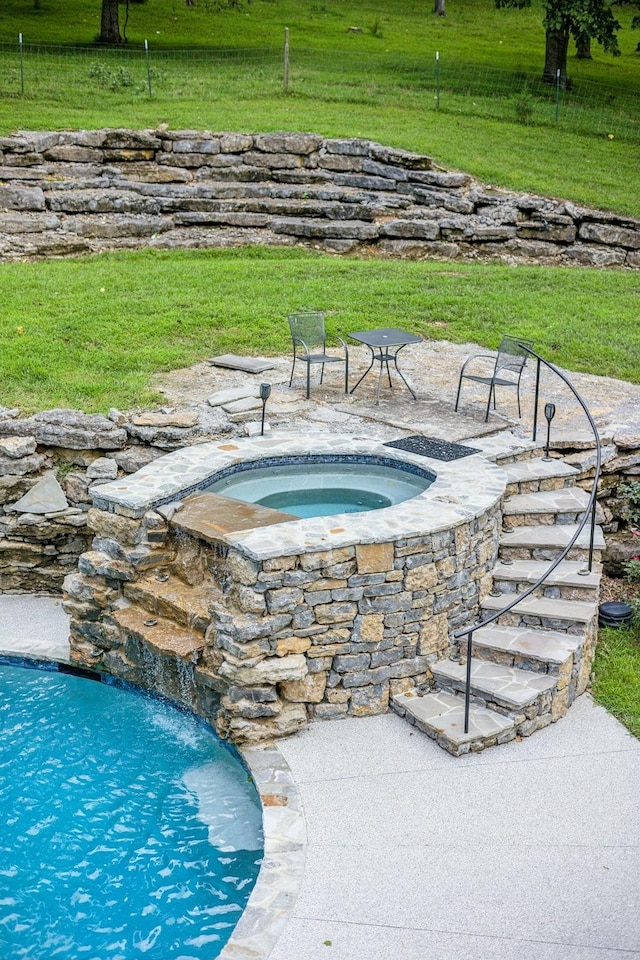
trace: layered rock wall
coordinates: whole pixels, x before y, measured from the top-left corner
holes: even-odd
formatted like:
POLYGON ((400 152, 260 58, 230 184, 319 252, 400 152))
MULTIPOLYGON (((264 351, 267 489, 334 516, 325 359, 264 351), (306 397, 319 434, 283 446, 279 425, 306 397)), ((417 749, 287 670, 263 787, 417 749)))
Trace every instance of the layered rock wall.
MULTIPOLYGON (((26 418, 0 408, 0 591, 60 593, 65 575, 76 569, 79 556, 91 546, 93 534, 86 521, 91 504, 90 485, 132 473, 164 453, 188 444, 220 438, 238 431, 238 424, 220 409, 202 405, 196 410, 125 415, 113 410, 109 417, 70 410, 48 410, 26 418), (67 503, 52 502, 50 509, 37 513, 19 503, 45 476, 55 475, 67 503)), ((616 425, 602 429, 603 463, 598 497, 608 544, 605 559, 613 573, 622 573, 621 563, 638 552, 638 545, 628 537, 623 486, 640 479, 640 436, 637 423, 616 425)), ((558 453, 580 470, 581 485, 590 489, 596 460, 591 438, 574 435, 555 442, 558 453)))
POLYGON ((311 134, 247 134, 186 131, 99 130, 55 133, 21 133, 0 139, 0 258, 6 260, 84 254, 109 249, 148 247, 169 248, 206 248, 246 244, 305 245, 336 253, 363 252, 390 257, 469 259, 480 257, 497 260, 640 268, 640 220, 589 209, 564 201, 497 190, 478 183, 466 174, 443 171, 428 157, 358 139, 327 139, 311 134))

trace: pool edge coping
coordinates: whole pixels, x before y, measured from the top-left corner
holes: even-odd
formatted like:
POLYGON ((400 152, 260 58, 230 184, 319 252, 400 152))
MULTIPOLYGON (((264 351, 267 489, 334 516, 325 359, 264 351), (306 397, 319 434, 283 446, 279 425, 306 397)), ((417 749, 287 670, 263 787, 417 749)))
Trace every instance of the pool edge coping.
POLYGON ((275 742, 271 741, 263 745, 236 747, 249 769, 260 798, 263 817, 264 849, 263 862, 247 904, 229 940, 219 955, 218 960, 266 960, 280 937, 297 899, 303 878, 307 845, 306 822, 300 795, 289 766, 275 742))

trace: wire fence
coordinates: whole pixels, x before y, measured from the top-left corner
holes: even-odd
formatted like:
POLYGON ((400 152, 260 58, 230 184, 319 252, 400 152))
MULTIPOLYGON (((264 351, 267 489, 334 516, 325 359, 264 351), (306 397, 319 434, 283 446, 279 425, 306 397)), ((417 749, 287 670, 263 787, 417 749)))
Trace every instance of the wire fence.
POLYGON ((592 81, 577 79, 570 89, 544 83, 539 76, 446 59, 435 53, 424 58, 394 54, 376 55, 290 49, 287 41, 284 48, 244 49, 189 48, 177 50, 151 49, 146 41, 142 47, 59 46, 20 42, 0 44, 0 97, 25 98, 38 102, 61 102, 80 109, 90 100, 105 97, 121 102, 134 102, 145 97, 170 104, 186 100, 216 101, 231 97, 256 100, 283 96, 328 103, 437 110, 445 114, 459 114, 632 140, 640 141, 640 103, 638 98, 592 81))

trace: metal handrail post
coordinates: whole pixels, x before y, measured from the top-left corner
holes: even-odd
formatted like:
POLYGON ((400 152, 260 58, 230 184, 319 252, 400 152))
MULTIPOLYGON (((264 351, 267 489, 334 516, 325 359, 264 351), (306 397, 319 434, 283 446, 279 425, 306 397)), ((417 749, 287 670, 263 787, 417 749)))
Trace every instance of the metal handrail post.
POLYGON ((541 368, 541 361, 539 357, 537 359, 535 390, 534 410, 533 427, 533 432, 532 439, 535 443, 537 437, 538 405, 539 405, 540 376, 541 368))
POLYGON ((472 651, 473 629, 467 634, 467 652, 466 675, 465 698, 464 725, 464 732, 466 735, 469 731, 470 694, 471 678, 471 665, 472 651))
POLYGON ((588 572, 591 573, 593 566, 594 538, 595 540, 596 511, 597 501, 594 499, 591 513, 590 536, 588 562, 588 572))

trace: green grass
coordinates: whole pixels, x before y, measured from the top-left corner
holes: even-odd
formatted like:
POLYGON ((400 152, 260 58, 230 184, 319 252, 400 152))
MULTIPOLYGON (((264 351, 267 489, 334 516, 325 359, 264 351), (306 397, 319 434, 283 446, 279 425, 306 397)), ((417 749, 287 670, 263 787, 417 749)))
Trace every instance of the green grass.
POLYGON ((187 366, 216 353, 285 353, 289 348, 285 314, 301 307, 326 310, 332 330, 342 333, 368 326, 400 326, 424 336, 496 347, 504 330, 532 338, 544 356, 566 367, 640 381, 640 329, 637 322, 639 278, 631 272, 509 267, 494 265, 430 263, 331 257, 304 251, 250 248, 230 251, 125 252, 82 259, 0 264, 3 310, 0 322, 0 377, 3 405, 30 410, 62 405, 105 411, 112 406, 127 408, 157 401, 150 384, 154 372, 187 366))
POLYGON ((595 700, 621 721, 636 737, 640 737, 640 626, 627 629, 611 629, 601 630, 593 668, 594 676, 592 691, 595 700))
MULTIPOLYGON (((442 55, 509 69, 541 71, 544 43, 541 9, 536 2, 529 10, 498 9, 486 0, 457 0, 448 7, 446 19, 432 15, 432 5, 420 0, 397 0, 391 5, 381 0, 245 0, 226 10, 215 10, 216 4, 202 0, 190 6, 176 0, 150 0, 142 4, 131 3, 127 35, 130 45, 140 44, 146 37, 153 46, 169 48, 184 46, 229 47, 260 47, 282 45, 284 28, 289 27, 292 48, 322 49, 353 54, 388 52, 429 57, 438 49, 442 55), (361 33, 349 32, 350 27, 360 28, 361 33)), ((99 30, 99 3, 82 0, 41 0, 39 9, 26 0, 4 0, 0 13, 0 41, 15 41, 20 31, 28 42, 65 43, 92 43, 99 30)), ((624 27, 619 36, 622 55, 618 59, 605 54, 594 42, 593 61, 576 61, 571 72, 596 79, 606 73, 611 81, 633 83, 639 69, 635 52, 639 36, 629 28, 633 11, 617 6, 614 13, 624 27)), ((121 14, 121 27, 124 22, 124 9, 121 14)))
MULTIPOLYGON (((0 131, 117 126, 152 127, 165 122, 172 128, 263 131, 309 130, 329 136, 362 136, 431 155, 444 166, 465 171, 498 186, 552 195, 632 215, 640 214, 640 112, 637 101, 640 57, 635 50, 640 34, 629 29, 632 10, 615 8, 625 27, 620 34, 623 56, 613 59, 594 46, 594 61, 571 61, 576 91, 563 96, 557 125, 553 97, 547 89, 531 87, 532 125, 517 122, 516 106, 528 77, 540 77, 544 45, 540 10, 499 10, 488 0, 455 0, 444 20, 432 15, 424 0, 397 0, 391 12, 380 0, 244 0, 239 8, 214 13, 215 4, 202 1, 191 7, 175 0, 153 0, 130 6, 129 47, 123 51, 94 51, 88 57, 74 52, 72 45, 53 60, 42 54, 25 60, 25 96, 21 98, 18 57, 0 55, 0 131), (288 96, 282 93, 281 47, 284 24, 291 30, 291 84, 288 96), (139 48, 143 36, 151 39, 152 97, 147 94, 145 63, 139 48), (197 62, 167 53, 168 48, 196 45, 193 57, 217 58, 216 62, 197 62), (434 53, 440 51, 441 77, 440 111, 435 104, 434 53), (116 62, 121 65, 132 85, 118 88, 116 62), (361 27, 362 33, 348 33, 349 26, 361 27)), ((7 0, 0 11, 0 40, 14 41, 21 30, 29 42, 90 43, 97 29, 98 3, 88 6, 84 0, 42 0, 39 11, 24 0, 7 0)))

